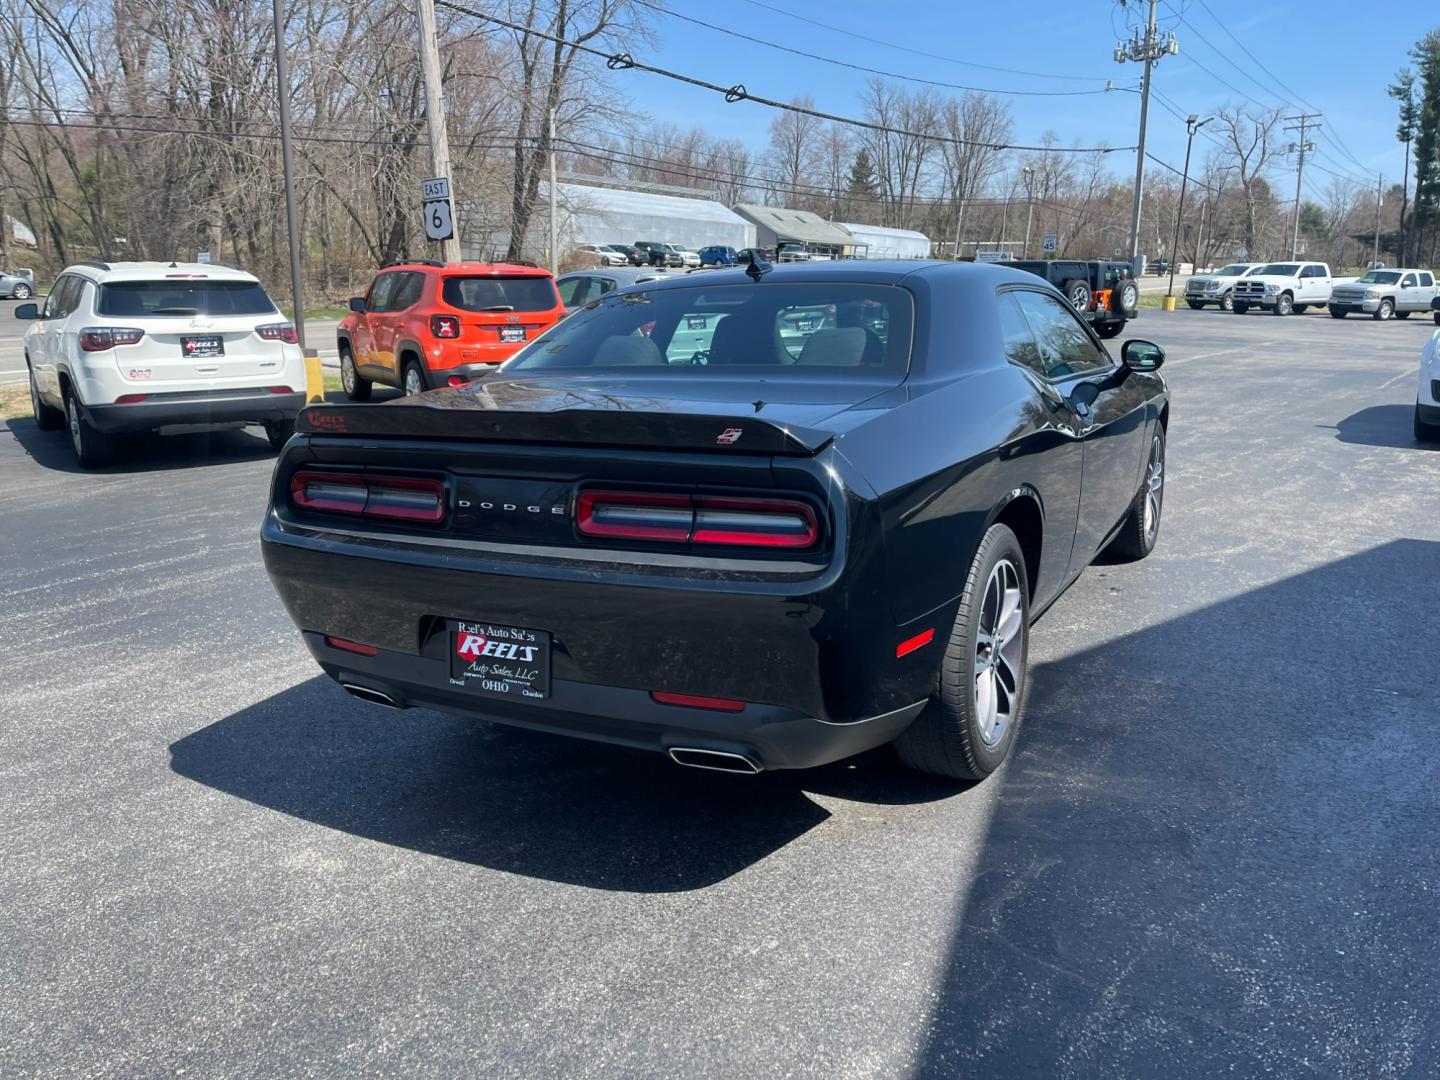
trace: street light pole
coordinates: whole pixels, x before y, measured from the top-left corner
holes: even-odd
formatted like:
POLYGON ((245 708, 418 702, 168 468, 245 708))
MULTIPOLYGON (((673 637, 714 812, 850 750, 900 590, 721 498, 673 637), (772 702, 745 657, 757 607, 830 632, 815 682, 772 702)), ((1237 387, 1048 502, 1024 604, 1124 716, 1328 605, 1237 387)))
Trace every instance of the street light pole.
POLYGON ((1186 121, 1187 129, 1187 148, 1182 175, 1182 183, 1177 206, 1170 256, 1170 267, 1169 284, 1167 288, 1167 297, 1173 296, 1173 287, 1179 252, 1178 240, 1188 178, 1188 170, 1193 142, 1196 132, 1215 117, 1208 117, 1202 120, 1198 118, 1198 114, 1191 113, 1186 121))
POLYGON ((301 242, 294 188, 294 172, 292 150, 288 60, 285 48, 282 0, 274 0, 273 7, 277 87, 281 134, 282 160, 294 320, 298 342, 303 352, 305 344, 303 280, 301 266, 301 242))

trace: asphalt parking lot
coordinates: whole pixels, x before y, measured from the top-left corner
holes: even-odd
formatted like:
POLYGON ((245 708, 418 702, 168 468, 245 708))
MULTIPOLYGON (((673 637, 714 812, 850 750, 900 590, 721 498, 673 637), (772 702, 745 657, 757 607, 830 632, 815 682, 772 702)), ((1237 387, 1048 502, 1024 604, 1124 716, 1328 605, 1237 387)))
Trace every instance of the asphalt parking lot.
POLYGON ((1132 330, 1165 344, 1174 399, 1165 520, 1156 554, 1143 564, 1094 566, 1035 628, 1028 716, 1009 766, 980 786, 944 784, 905 772, 885 751, 817 771, 734 777, 683 771, 657 757, 354 701, 318 673, 270 588, 258 559, 258 528, 273 458, 259 436, 238 432, 148 440, 104 473, 76 472, 63 434, 0 424, 0 672, 0 1075, 275 1074, 1138 1076, 1428 1077, 1440 1073, 1440 713, 1435 647, 1440 575, 1440 453, 1411 441, 1416 364, 1432 323, 1189 312, 1146 312, 1132 330))

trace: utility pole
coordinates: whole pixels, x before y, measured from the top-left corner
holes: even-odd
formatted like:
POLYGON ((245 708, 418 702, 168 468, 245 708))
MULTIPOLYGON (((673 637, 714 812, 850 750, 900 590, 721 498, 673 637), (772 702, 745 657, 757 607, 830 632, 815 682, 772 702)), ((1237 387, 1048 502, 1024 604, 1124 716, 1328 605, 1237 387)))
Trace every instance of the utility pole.
POLYGON ((558 274, 557 170, 555 144, 556 136, 556 110, 552 107, 549 112, 548 125, 549 157, 549 267, 552 275, 558 274))
POLYGON ((294 173, 292 151, 288 59, 285 48, 282 0, 274 0, 273 7, 277 87, 281 134, 283 172, 294 320, 298 343, 303 351, 305 347, 304 302, 300 239, 297 209, 294 190, 294 173))
POLYGON ((1182 176, 1182 183, 1177 206, 1170 258, 1170 275, 1167 296, 1172 296, 1176 265, 1179 259, 1179 251, 1178 240, 1188 177, 1188 169, 1195 135, 1198 130, 1213 119, 1213 116, 1199 119, 1198 114, 1191 113, 1187 119, 1187 148, 1182 176))
MULTIPOLYGON (((443 97, 443 83, 438 48, 434 0, 415 0, 418 25, 418 45, 425 85, 427 130, 430 145, 433 176, 450 180, 450 160, 447 125, 443 97)), ((458 215, 458 199, 451 184, 453 233, 450 239, 442 241, 442 259, 447 262, 461 261, 460 226, 458 215)))
MULTIPOLYGON (((1375 227, 1373 242, 1372 262, 1378 262, 1379 241, 1381 224, 1383 201, 1383 173, 1377 176, 1377 201, 1375 227)), ((1403 249, 1399 261, 1401 266, 1405 265, 1403 249)))
POLYGON ((1306 142, 1306 131, 1318 127, 1321 114, 1304 114, 1286 119, 1297 123, 1285 126, 1287 131, 1299 131, 1299 142, 1291 145, 1292 150, 1298 150, 1298 155, 1295 212, 1292 233, 1292 243, 1290 256, 1292 260, 1298 257, 1298 239, 1301 211, 1301 187, 1306 154, 1315 150, 1315 144, 1306 142))
POLYGON ((1143 70, 1135 184, 1131 217, 1130 252, 1133 273, 1138 274, 1139 241, 1146 151, 1148 110, 1153 64, 1163 56, 1179 54, 1178 41, 1173 33, 1168 34, 1165 41, 1160 41, 1157 32, 1156 20, 1158 0, 1148 0, 1148 17, 1143 39, 1137 30, 1129 42, 1117 42, 1113 56, 1117 63, 1144 62, 1143 70))
POLYGON ((1026 227, 1022 255, 1022 259, 1029 259, 1029 247, 1033 214, 1033 169, 1026 165, 1023 169, 1027 191, 1027 212, 1026 227))

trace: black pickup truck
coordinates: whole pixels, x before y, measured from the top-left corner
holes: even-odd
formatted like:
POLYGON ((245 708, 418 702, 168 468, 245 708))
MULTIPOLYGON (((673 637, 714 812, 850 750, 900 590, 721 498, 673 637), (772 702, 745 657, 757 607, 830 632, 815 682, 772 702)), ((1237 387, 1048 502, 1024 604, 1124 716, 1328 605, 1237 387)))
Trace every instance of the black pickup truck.
POLYGON ((1132 278, 1130 264, 1122 262, 1105 261, 1023 260, 1003 264, 1043 278, 1060 289, 1075 308, 1086 316, 1100 338, 1112 338, 1120 334, 1128 320, 1135 318, 1138 312, 1139 289, 1132 278))

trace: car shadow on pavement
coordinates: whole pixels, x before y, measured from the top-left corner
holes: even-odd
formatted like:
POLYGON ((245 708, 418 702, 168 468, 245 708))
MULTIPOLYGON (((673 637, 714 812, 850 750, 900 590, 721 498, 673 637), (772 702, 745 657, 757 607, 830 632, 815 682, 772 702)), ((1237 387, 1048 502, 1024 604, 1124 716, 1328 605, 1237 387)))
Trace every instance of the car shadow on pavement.
POLYGON ((712 885, 759 861, 830 817, 806 790, 881 803, 906 803, 951 796, 962 786, 919 777, 903 768, 887 749, 816 770, 735 776, 678 767, 661 755, 486 723, 424 710, 396 711, 358 702, 321 674, 177 741, 171 748, 173 770, 189 779, 287 814, 378 841, 517 874, 602 889, 642 892, 684 891, 712 885))
POLYGON ((227 464, 273 457, 274 453, 260 428, 234 429, 179 435, 146 434, 128 437, 118 443, 114 462, 100 469, 82 469, 77 463, 66 431, 40 431, 32 419, 6 421, 4 426, 32 459, 44 468, 63 472, 105 474, 121 474, 227 464))
POLYGON ((1436 681, 1434 633, 1440 541, 1400 540, 1273 582, 1036 669, 1025 727, 999 792, 967 895, 958 897, 948 957, 940 959, 927 1035, 914 1070, 917 1076, 1440 1076, 1440 982, 1421 973, 1440 969, 1436 898, 1440 883, 1440 685, 1436 681))
POLYGON ((1345 443, 1381 447, 1430 449, 1429 445, 1418 442, 1414 437, 1414 405, 1387 404, 1366 407, 1339 421, 1334 428, 1338 440, 1345 443))

